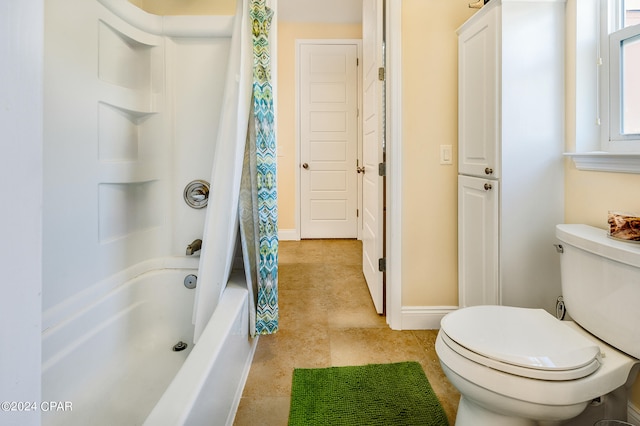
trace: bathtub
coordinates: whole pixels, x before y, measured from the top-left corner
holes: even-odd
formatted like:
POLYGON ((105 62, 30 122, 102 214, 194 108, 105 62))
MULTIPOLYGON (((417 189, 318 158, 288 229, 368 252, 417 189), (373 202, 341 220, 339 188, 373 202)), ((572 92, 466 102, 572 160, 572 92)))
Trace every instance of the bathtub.
POLYGON ((186 288, 183 283, 186 275, 197 274, 195 258, 157 261, 138 266, 89 289, 83 294, 43 315, 45 327, 42 338, 42 401, 48 401, 50 409, 42 413, 42 425, 216 425, 232 424, 248 373, 257 341, 248 336, 247 288, 242 273, 234 274, 225 289, 216 310, 197 345, 192 344, 193 333, 192 314, 195 291, 186 288), (174 345, 181 341, 189 344, 183 351, 173 351, 174 345), (122 277, 131 276, 125 282, 122 277))

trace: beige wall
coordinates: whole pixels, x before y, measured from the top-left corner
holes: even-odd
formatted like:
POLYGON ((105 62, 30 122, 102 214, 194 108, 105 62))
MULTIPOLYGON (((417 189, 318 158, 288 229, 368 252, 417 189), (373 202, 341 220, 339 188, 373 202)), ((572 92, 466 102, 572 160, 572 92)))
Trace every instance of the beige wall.
POLYGON ((570 223, 584 223, 601 228, 607 228, 607 211, 612 210, 640 213, 640 175, 632 174, 593 172, 577 170, 571 160, 567 160, 565 183, 566 194, 565 203, 565 222, 570 223))
POLYGON ((468 8, 468 0, 442 1, 405 0, 403 4, 402 27, 403 49, 403 157, 403 227, 402 244, 403 306, 450 306, 458 304, 457 266, 457 37, 455 30, 476 11, 468 8), (440 165, 440 148, 442 144, 452 145, 454 152, 454 165, 440 165))
POLYGON ((235 15, 236 0, 128 0, 133 4, 150 13, 158 15, 235 15))
POLYGON ((325 24, 285 22, 279 21, 278 26, 278 83, 277 104, 278 184, 278 209, 279 221, 278 225, 280 230, 293 230, 296 226, 295 209, 296 195, 296 141, 296 92, 295 88, 296 76, 296 56, 295 47, 296 39, 362 39, 362 29, 360 24, 325 24))

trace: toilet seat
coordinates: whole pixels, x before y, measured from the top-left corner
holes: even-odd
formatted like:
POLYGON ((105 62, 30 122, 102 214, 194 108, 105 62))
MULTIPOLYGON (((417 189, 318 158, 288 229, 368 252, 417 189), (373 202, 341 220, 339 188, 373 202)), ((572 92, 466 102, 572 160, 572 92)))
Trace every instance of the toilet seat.
POLYGON ((542 309, 532 309, 490 305, 469 307, 449 314, 443 318, 441 325, 442 337, 443 342, 458 354, 472 361, 503 372, 529 378, 554 381, 574 380, 585 377, 595 372, 601 365, 601 352, 599 346, 542 309))

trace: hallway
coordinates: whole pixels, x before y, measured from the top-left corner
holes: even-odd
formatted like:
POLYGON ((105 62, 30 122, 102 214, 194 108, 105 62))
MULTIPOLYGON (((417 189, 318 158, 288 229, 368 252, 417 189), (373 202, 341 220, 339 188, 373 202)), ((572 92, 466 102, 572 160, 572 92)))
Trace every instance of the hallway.
POLYGON ((416 361, 421 364, 450 421, 454 424, 459 394, 442 373, 434 348, 437 330, 397 331, 390 330, 383 317, 376 314, 362 274, 362 243, 355 240, 306 240, 302 241, 284 241, 280 242, 279 267, 279 291, 280 331, 275 335, 261 336, 234 423, 237 426, 285 426, 288 420, 292 374, 294 368, 313 368, 407 361, 416 361))

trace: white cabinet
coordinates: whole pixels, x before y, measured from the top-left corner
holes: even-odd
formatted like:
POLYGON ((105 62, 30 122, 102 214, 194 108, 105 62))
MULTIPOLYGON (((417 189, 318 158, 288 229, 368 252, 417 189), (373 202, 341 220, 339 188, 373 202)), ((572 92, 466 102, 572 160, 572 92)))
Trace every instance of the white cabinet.
POLYGON ((564 128, 564 1, 554 0, 539 2, 516 0, 492 0, 459 28, 459 214, 459 301, 461 306, 484 304, 499 304, 527 307, 540 307, 555 313, 555 302, 560 293, 559 257, 555 250, 555 225, 564 221, 564 178, 563 174, 564 128))
POLYGON ((499 182, 461 175, 458 179, 458 202, 459 230, 458 237, 459 257, 464 260, 459 265, 460 298, 459 303, 461 307, 485 304, 499 304, 498 265, 496 261, 498 257, 498 205, 499 182))

